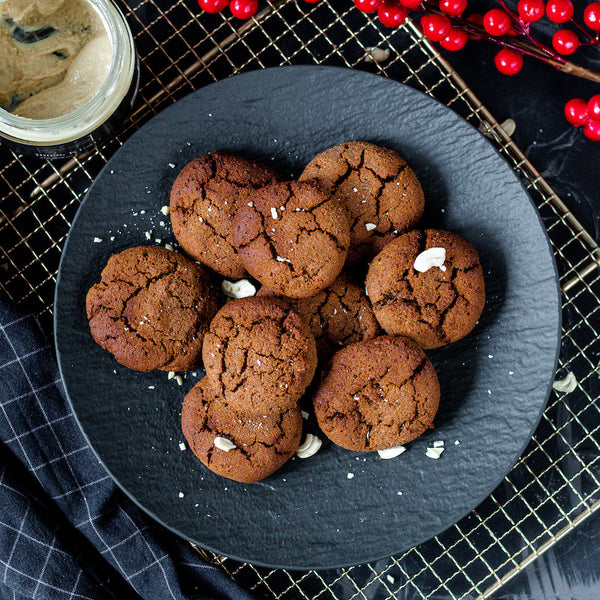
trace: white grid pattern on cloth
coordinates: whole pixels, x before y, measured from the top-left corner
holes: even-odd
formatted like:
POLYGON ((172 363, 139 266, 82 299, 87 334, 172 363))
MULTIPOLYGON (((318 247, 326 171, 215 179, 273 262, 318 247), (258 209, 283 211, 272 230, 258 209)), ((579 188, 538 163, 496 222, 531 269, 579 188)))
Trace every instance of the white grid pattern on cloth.
MULTIPOLYGON (((0 594, 10 594, 14 597, 101 598, 114 597, 111 590, 103 590, 94 575, 88 576, 87 566, 81 567, 70 551, 69 540, 59 539, 46 522, 37 502, 48 510, 57 509, 65 515, 78 535, 83 534, 95 548, 98 557, 103 556, 115 571, 143 598, 206 598, 200 590, 195 596, 184 595, 176 573, 184 567, 198 576, 197 588, 219 589, 219 582, 225 582, 230 589, 236 589, 217 568, 206 563, 188 546, 149 520, 117 488, 86 442, 64 397, 53 352, 34 317, 15 316, 12 309, 5 307, 0 297, 0 450, 11 454, 22 469, 28 470, 43 488, 43 502, 38 496, 40 491, 20 490, 20 482, 6 481, 6 466, 0 463, 0 506, 12 507, 3 511, 0 520, 0 594), (62 577, 57 577, 56 565, 62 565, 62 577), (96 586, 96 592, 91 594, 82 592, 96 586)), ((234 597, 247 598, 241 590, 234 597)))

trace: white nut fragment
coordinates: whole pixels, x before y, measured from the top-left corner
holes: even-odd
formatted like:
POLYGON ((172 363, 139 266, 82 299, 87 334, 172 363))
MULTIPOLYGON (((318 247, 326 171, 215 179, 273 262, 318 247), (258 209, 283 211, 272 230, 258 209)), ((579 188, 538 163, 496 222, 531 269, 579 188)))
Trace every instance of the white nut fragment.
POLYGON ((169 371, 167 376, 168 380, 170 380, 174 378, 176 374, 172 371, 169 371))
POLYGON ((253 284, 246 279, 242 279, 235 282, 224 280, 221 285, 223 293, 228 297, 236 299, 254 296, 257 290, 253 284))
POLYGON ((276 209, 275 207, 271 207, 271 214, 273 219, 276 220, 278 218, 278 214, 276 209))
POLYGON ((561 380, 557 380, 552 384, 552 388, 557 392, 570 393, 574 391, 577 386, 577 380, 573 373, 569 371, 565 377, 561 380))
POLYGON ((318 452, 321 447, 322 443, 321 439, 316 436, 312 434, 308 433, 303 443, 301 444, 296 453, 298 457, 304 459, 312 456, 318 452))
POLYGON ((438 440, 433 442, 433 447, 435 448, 444 447, 445 443, 443 440, 438 440))
POLYGON ((100 243, 102 242, 102 238, 96 237, 94 237, 93 240, 94 243, 100 243))
POLYGON ((228 452, 236 448, 236 445, 228 439, 223 437, 218 436, 214 440, 214 446, 217 448, 226 452, 228 452))
POLYGON ((305 411, 301 411, 302 418, 305 420, 308 420, 309 418, 309 413, 305 411))
POLYGON ((433 459, 439 459, 441 455, 444 451, 444 447, 428 447, 426 451, 426 456, 433 459))
POLYGON ((365 62, 370 63, 380 63, 385 61, 389 58, 390 54, 390 49, 385 49, 374 47, 367 47, 366 50, 365 62))
POLYGON ((279 262, 286 262, 291 264, 291 260, 287 258, 282 257, 278 255, 277 254, 276 259, 279 262))
POLYGON ((444 264, 446 256, 446 252, 445 248, 439 247, 433 247, 421 252, 416 258, 414 264, 414 269, 420 272, 425 272, 433 267, 438 267, 443 271, 447 270, 444 264))
POLYGON ((170 213, 170 208, 168 205, 164 205, 161 209, 161 213, 166 216, 168 216, 170 213))
POLYGON ((181 451, 185 451, 186 450, 186 446, 184 442, 179 442, 179 447, 181 451))
POLYGON ((367 231, 371 231, 375 229, 376 229, 376 224, 372 223, 365 223, 365 228, 367 231))
POLYGON ((377 451, 381 459, 391 459, 396 457, 400 455, 406 451, 405 447, 401 445, 389 448, 382 450, 377 451))
POLYGON ((183 379, 181 375, 177 375, 176 377, 175 375, 175 379, 179 386, 183 385, 183 379))

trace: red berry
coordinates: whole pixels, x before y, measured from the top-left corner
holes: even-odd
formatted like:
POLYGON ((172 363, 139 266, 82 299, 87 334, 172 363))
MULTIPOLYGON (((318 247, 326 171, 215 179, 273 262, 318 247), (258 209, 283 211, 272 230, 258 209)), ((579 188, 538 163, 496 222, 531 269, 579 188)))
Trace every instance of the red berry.
POLYGON ((580 126, 585 124, 588 120, 587 105, 586 101, 580 98, 574 98, 567 102, 564 109, 565 117, 569 123, 575 126, 580 126))
POLYGON ((574 7, 571 0, 548 0, 546 7, 546 14, 550 21, 561 24, 571 20, 574 13, 574 7))
POLYGON ((372 13, 378 10, 382 0, 354 0, 355 5, 361 12, 366 13, 372 13))
POLYGON ((465 10, 467 6, 467 0, 439 0, 439 8, 446 14, 452 16, 461 16, 465 10))
POLYGON ((522 21, 530 23, 539 21, 545 15, 545 5, 544 0, 519 0, 517 7, 518 13, 522 21))
POLYGON ((583 127, 583 132, 585 136, 589 139, 593 141, 600 141, 600 121, 594 120, 589 120, 583 127))
POLYGON ((587 113, 591 119, 600 120, 600 95, 595 95, 590 98, 587 104, 587 113))
POLYGON ((408 10, 396 0, 384 0, 378 9, 378 17, 380 21, 384 26, 392 28, 397 27, 404 22, 408 15, 408 10))
MULTIPOLYGON (((478 13, 472 13, 467 17, 467 21, 469 21, 478 25, 482 25, 483 21, 483 15, 482 15, 478 13)), ((481 36, 476 34, 472 33, 468 34, 469 39, 476 40, 482 39, 481 38, 481 36)))
POLYGON ((413 10, 417 8, 422 4, 422 0, 400 0, 400 3, 404 6, 410 10, 413 10))
POLYGON ((500 73, 507 75, 515 75, 520 71, 523 65, 523 58, 521 54, 511 49, 503 48, 497 54, 494 59, 495 66, 500 73))
POLYGON ((437 42, 446 37, 449 33, 451 29, 451 24, 449 20, 446 16, 437 14, 426 14, 421 19, 420 24, 425 35, 432 41, 437 42))
POLYGON ((210 14, 215 14, 221 12, 224 8, 228 6, 229 2, 228 0, 198 0, 198 3, 201 9, 210 14))
POLYGON ((450 51, 454 51, 461 50, 465 45, 468 39, 468 35, 465 31, 460 29, 452 28, 447 36, 440 41, 440 45, 445 49, 450 51))
POLYGON ((488 34, 495 36, 500 36, 506 34, 510 30, 511 22, 509 15, 504 10, 496 8, 493 8, 487 12, 483 18, 483 25, 488 34))
POLYGON ((313 4, 311 3, 316 3, 320 1, 318 0, 304 0, 305 2, 309 3, 313 4))
POLYGON ((583 17, 586 25, 591 29, 596 32, 600 31, 600 2, 592 2, 585 8, 583 17))
POLYGON ((258 4, 257 0, 230 0, 230 9, 233 15, 234 16, 240 19, 246 20, 255 15, 258 8, 258 4))
POLYGON ((554 33, 552 40, 552 44, 555 50, 560 54, 565 55, 569 55, 575 52, 579 48, 580 44, 579 38, 573 31, 565 29, 560 29, 554 33))

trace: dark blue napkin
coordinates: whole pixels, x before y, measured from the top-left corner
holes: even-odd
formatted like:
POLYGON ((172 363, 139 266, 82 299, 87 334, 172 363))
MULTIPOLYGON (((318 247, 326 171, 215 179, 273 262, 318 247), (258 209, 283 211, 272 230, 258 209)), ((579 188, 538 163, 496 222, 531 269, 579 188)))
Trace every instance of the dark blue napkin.
POLYGON ((53 350, 34 317, 20 313, 0 299, 0 598, 87 599, 100 600, 108 598, 251 600, 249 596, 217 568, 208 564, 187 544, 148 518, 117 488, 86 442, 66 401, 53 350))

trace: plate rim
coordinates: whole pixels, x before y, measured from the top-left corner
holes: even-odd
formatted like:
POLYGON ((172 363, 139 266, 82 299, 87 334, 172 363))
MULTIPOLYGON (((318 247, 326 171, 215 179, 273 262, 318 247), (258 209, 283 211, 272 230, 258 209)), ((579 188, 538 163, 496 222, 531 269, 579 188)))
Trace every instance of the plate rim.
POLYGON ((551 394, 553 379, 548 382, 544 401, 523 444, 510 464, 510 468, 498 478, 491 489, 477 500, 476 504, 435 534, 407 547, 400 546, 390 554, 377 554, 359 562, 333 562, 327 565, 282 565, 264 561, 246 558, 214 548, 209 544, 195 540, 192 536, 166 523, 153 511, 142 504, 132 492, 128 490, 107 466, 98 452, 91 442, 80 420, 65 383, 59 345, 58 322, 59 290, 62 278, 63 264, 71 238, 71 232, 80 217, 82 208, 87 200, 96 182, 113 161, 139 133, 157 117, 169 111, 174 111, 179 101, 187 98, 208 88, 217 86, 232 79, 241 79, 274 72, 287 71, 311 71, 315 70, 350 73, 359 77, 374 78, 385 81, 390 85, 397 85, 423 97, 429 102, 437 104, 454 117, 479 135, 493 151, 508 167, 534 211, 548 249, 554 273, 553 281, 557 296, 559 310, 557 312, 557 341, 553 363, 553 372, 556 373, 560 354, 562 337, 562 293, 557 263, 549 235, 537 206, 531 197, 522 179, 493 143, 473 125, 445 104, 420 90, 391 78, 374 73, 345 67, 322 65, 285 65, 245 71, 211 83, 189 93, 157 113, 132 134, 110 158, 95 177, 83 198, 72 221, 69 231, 61 252, 54 293, 53 325, 54 329, 54 343, 59 371, 66 399, 72 411, 79 429, 96 457, 120 490, 144 513, 170 532, 185 541, 218 555, 240 562, 262 567, 295 571, 319 571, 351 567, 389 558, 423 544, 434 538, 453 526, 471 513, 494 492, 519 461, 539 425, 551 394))

